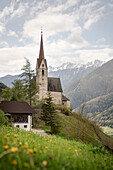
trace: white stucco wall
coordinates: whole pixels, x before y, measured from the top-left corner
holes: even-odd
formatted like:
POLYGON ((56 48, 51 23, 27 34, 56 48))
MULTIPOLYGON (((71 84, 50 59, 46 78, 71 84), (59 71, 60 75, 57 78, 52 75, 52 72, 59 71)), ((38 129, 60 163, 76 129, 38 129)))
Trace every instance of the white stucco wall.
POLYGON ((28 123, 14 123, 14 127, 20 126, 18 127, 21 129, 23 129, 27 131, 30 131, 32 127, 31 128, 32 124, 32 116, 30 115, 28 115, 28 123), (27 128, 24 127, 26 124, 27 128))

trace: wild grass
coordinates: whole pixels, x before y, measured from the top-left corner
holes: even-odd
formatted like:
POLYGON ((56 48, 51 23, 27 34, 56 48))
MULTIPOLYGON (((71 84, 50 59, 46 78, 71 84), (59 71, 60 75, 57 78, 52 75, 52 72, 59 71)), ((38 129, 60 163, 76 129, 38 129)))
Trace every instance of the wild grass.
POLYGON ((106 150, 103 149, 103 147, 93 147, 90 143, 90 145, 83 144, 82 142, 78 142, 74 140, 63 139, 62 137, 54 136, 47 136, 43 137, 35 134, 32 132, 26 132, 26 131, 11 127, 2 126, 1 128, 0 126, 0 169, 7 170, 11 170, 34 169, 45 169, 55 170, 62 169, 70 169, 85 170, 100 169, 98 170, 105 169, 112 169, 113 167, 113 155, 109 154, 106 150))

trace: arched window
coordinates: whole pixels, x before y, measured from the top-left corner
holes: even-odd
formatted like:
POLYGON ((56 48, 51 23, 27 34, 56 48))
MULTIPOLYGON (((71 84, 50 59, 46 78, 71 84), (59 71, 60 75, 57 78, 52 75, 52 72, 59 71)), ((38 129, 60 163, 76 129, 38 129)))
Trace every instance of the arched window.
POLYGON ((44 70, 42 70, 42 75, 44 75, 44 70))

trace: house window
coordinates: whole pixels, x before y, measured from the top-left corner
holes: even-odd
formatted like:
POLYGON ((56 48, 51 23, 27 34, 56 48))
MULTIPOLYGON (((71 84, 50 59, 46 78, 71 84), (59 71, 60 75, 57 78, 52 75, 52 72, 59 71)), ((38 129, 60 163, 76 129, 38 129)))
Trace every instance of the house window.
POLYGON ((19 128, 19 125, 16 125, 17 128, 19 128))
POLYGON ((42 70, 42 75, 44 75, 44 70, 42 70))
POLYGON ((42 67, 44 67, 44 64, 42 64, 42 67))
POLYGON ((24 128, 27 128, 27 125, 24 125, 24 128))
POLYGON ((16 115, 12 118, 14 118, 14 123, 28 123, 28 116, 26 115, 23 116, 21 115, 22 116, 16 115))

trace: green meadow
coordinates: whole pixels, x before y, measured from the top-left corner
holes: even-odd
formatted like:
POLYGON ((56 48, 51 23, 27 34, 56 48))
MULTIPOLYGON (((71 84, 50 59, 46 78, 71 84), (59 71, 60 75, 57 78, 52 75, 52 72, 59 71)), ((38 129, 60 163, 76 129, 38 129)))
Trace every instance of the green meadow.
POLYGON ((59 170, 71 169, 84 170, 99 170, 104 169, 109 170, 113 169, 113 155, 111 155, 106 149, 105 151, 103 147, 95 147, 90 144, 84 144, 84 143, 73 140, 66 139, 55 135, 44 136, 37 135, 32 132, 28 132, 13 127, 1 126, 0 129, 0 169, 3 170, 13 170, 34 169, 38 170, 42 169, 59 170))

